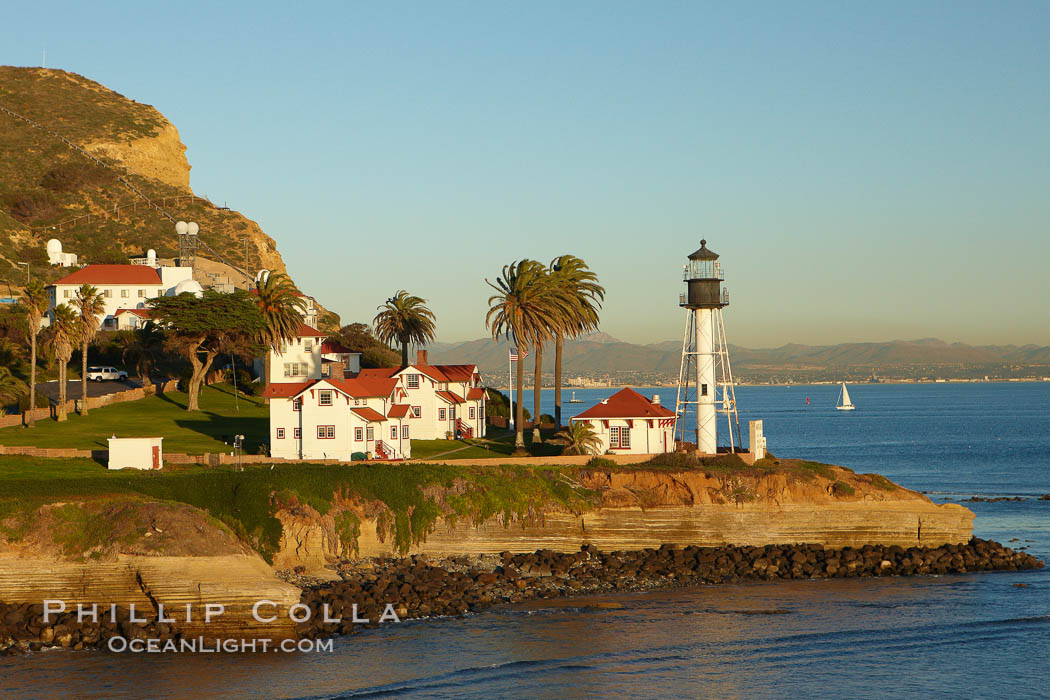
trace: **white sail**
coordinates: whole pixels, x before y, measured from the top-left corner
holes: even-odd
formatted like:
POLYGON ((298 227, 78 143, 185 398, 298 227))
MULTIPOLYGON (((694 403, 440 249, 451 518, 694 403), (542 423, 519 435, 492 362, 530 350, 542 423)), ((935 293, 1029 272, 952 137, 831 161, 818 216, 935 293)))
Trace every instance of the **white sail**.
POLYGON ((841 387, 839 401, 836 408, 840 410, 852 410, 855 408, 851 401, 846 385, 842 382, 841 387))

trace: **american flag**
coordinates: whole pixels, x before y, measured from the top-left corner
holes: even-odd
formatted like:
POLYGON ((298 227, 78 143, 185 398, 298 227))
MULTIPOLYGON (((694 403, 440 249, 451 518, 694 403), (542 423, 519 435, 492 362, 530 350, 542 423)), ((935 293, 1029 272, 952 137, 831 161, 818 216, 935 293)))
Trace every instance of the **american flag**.
MULTIPOLYGON (((515 362, 519 360, 518 348, 515 347, 510 349, 510 361, 515 362)), ((527 358, 528 354, 527 350, 522 354, 522 358, 527 358)))

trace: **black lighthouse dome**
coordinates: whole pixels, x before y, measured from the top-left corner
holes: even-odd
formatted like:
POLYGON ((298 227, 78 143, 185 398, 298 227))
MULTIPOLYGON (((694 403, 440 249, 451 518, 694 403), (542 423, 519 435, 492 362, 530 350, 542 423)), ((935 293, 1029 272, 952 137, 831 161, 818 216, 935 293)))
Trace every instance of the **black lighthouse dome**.
POLYGON ((688 256, 689 262, 684 266, 683 277, 687 285, 687 292, 680 297, 680 306, 688 308, 720 308, 728 305, 728 294, 721 289, 721 283, 724 279, 724 272, 718 259, 719 255, 706 247, 706 239, 701 239, 701 247, 688 256))

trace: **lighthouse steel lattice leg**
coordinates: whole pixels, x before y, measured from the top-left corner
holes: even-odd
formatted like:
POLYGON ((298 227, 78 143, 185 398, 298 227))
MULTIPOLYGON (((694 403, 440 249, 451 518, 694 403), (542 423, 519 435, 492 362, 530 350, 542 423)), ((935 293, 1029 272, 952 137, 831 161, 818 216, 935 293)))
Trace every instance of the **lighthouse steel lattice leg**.
MULTIPOLYGON (((683 336, 682 355, 676 399, 676 421, 675 432, 676 440, 686 442, 686 428, 689 412, 693 410, 696 421, 694 436, 695 444, 700 445, 700 397, 697 381, 700 365, 700 353, 697 348, 697 311, 690 309, 688 313, 683 336)), ((714 362, 714 389, 719 392, 710 398, 717 411, 726 415, 730 451, 735 451, 738 446, 742 447, 734 384, 722 312, 719 307, 713 310, 714 316, 712 325, 713 345, 711 354, 714 362)))

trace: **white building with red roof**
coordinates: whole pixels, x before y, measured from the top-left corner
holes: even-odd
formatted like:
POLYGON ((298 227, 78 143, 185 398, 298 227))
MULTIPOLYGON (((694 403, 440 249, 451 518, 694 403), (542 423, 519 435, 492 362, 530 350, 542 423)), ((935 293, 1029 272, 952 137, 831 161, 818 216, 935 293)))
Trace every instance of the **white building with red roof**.
POLYGON ((675 412, 661 405, 656 394, 651 401, 632 389, 625 388, 570 419, 572 423, 588 422, 602 442, 600 453, 627 454, 650 454, 674 452, 675 412))
POLYGON ((485 411, 486 405, 485 392, 477 366, 473 364, 441 365, 429 365, 427 351, 418 350, 416 363, 403 367, 362 370, 358 376, 362 378, 375 378, 394 379, 403 395, 402 401, 411 407, 411 435, 417 439, 444 439, 450 435, 454 437, 484 437, 486 433, 485 411))
POLYGON ((97 288, 101 294, 105 309, 102 318, 101 327, 105 330, 117 330, 119 326, 117 315, 120 310, 144 309, 148 300, 160 296, 172 295, 182 291, 199 291, 200 287, 192 280, 193 270, 188 267, 152 267, 145 265, 119 265, 102 264, 85 266, 48 285, 49 300, 48 319, 55 306, 63 304, 75 304, 77 290, 85 283, 97 288))

